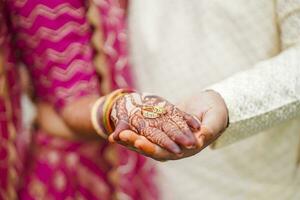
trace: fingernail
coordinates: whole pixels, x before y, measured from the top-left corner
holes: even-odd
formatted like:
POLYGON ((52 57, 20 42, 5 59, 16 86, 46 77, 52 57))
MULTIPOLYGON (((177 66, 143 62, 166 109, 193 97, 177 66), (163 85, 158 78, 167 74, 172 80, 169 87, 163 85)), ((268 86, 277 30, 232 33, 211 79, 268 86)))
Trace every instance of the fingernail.
POLYGON ((181 153, 181 149, 175 144, 173 145, 172 145, 171 149, 173 153, 177 154, 181 153))
POLYGON ((177 153, 176 155, 179 157, 183 156, 185 154, 183 153, 177 153))
POLYGON ((184 147, 188 149, 193 149, 195 147, 196 141, 196 140, 190 137, 187 137, 185 140, 185 141, 184 145, 185 143, 184 147))
POLYGON ((115 141, 113 137, 111 136, 109 136, 108 139, 109 142, 114 143, 115 141))
POLYGON ((192 149, 195 148, 196 143, 197 143, 196 139, 188 137, 188 140, 185 142, 184 147, 188 149, 192 149))
POLYGON ((189 138, 193 144, 194 145, 197 141, 196 137, 194 136, 196 135, 190 135, 189 138))
POLYGON ((195 142, 192 140, 191 140, 189 135, 187 134, 180 134, 182 135, 178 135, 176 139, 175 137, 175 141, 179 144, 185 148, 191 148, 193 146, 195 142))
POLYGON ((194 144, 193 145, 189 145, 185 147, 188 149, 195 149, 196 147, 196 145, 194 144))

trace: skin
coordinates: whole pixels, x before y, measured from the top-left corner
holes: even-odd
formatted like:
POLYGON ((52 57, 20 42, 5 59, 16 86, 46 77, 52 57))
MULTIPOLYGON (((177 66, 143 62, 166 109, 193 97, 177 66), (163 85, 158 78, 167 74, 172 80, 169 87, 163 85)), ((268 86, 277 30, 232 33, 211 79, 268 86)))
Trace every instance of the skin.
MULTIPOLYGON (((196 141, 194 136, 191 131, 199 129, 199 122, 194 117, 183 112, 162 98, 161 97, 148 95, 144 100, 143 104, 152 105, 161 103, 165 103, 165 109, 168 111, 166 116, 159 119, 146 119, 137 111, 130 119, 123 101, 119 101, 116 106, 118 111, 116 127, 115 133, 108 138, 112 142, 117 142, 129 148, 158 160, 162 160, 168 155, 171 157, 170 151, 181 156, 181 150, 186 148, 189 149, 196 147, 196 141), (135 132, 125 131, 128 129, 129 131, 131 126, 135 132), (128 124, 130 120, 131 125, 128 124)), ((91 107, 99 97, 95 95, 81 98, 68 104, 58 113, 54 109, 50 104, 43 102, 37 102, 37 112, 36 123, 39 128, 52 135, 70 139, 102 140, 96 133, 92 125, 90 118, 91 107)), ((32 89, 29 87, 30 83, 30 79, 26 70, 23 67, 20 72, 21 83, 23 91, 32 97, 32 89)))
MULTIPOLYGON (((68 104, 58 113, 55 110, 51 104, 44 102, 36 102, 37 110, 37 114, 35 123, 41 129, 52 135, 59 136, 64 138, 73 139, 99 139, 92 125, 90 118, 90 111, 92 106, 99 97, 100 96, 95 95, 91 96, 83 97, 75 101, 68 104), (87 109, 80 109, 85 108, 87 109)), ((27 70, 23 67, 19 68, 20 79, 22 90, 26 94, 33 99, 33 91, 31 82, 30 77, 27 70)))
MULTIPOLYGON (((119 100, 115 107, 118 111, 115 133, 108 138, 112 142, 116 142, 138 152, 151 157, 157 160, 164 160, 165 157, 173 155, 181 155, 181 149, 195 147, 196 141, 194 136, 191 131, 192 130, 199 129, 200 124, 194 117, 181 111, 173 105, 169 103, 166 104, 166 109, 168 110, 168 114, 160 119, 147 119, 145 120, 141 113, 135 113, 129 116, 125 108, 123 100, 119 100), (128 131, 132 129, 139 132, 128 131), (132 124, 128 124, 130 120, 132 124), (116 133, 118 133, 118 137, 116 137, 116 133), (174 146, 176 146, 174 151, 174 146)), ((38 112, 37 123, 41 129, 53 135, 71 139, 99 139, 101 140, 95 132, 90 119, 90 111, 93 104, 98 98, 97 96, 89 96, 70 103, 63 108, 59 114, 53 109, 51 105, 42 102, 38 103, 38 112), (87 109, 80 109, 82 108, 89 108, 87 109)), ((144 103, 153 104, 161 103, 167 101, 159 97, 155 96, 150 99, 146 98, 144 103)))
MULTIPOLYGON (((131 149, 157 160, 170 160, 179 159, 194 155, 217 139, 227 126, 228 115, 226 106, 220 95, 212 91, 207 91, 183 103, 180 110, 165 100, 157 96, 149 96, 144 99, 144 104, 153 105, 166 101, 165 109, 168 111, 166 116, 156 119, 145 119, 139 111, 132 114, 120 111, 125 108, 121 101, 118 115, 115 124, 116 129, 114 133, 110 135, 109 140, 112 142, 117 142, 131 149), (200 131, 198 121, 192 116, 182 111, 182 110, 195 115, 199 118, 202 123, 200 131), (191 131, 196 132, 193 135, 191 131)), ((100 97, 96 96, 88 96, 68 104, 58 113, 53 109, 51 105, 42 102, 38 103, 38 111, 37 124, 43 130, 53 135, 74 139, 100 139, 93 128, 90 118, 90 111, 93 104, 100 97)), ((32 88, 29 87, 29 79, 25 69, 21 75, 21 79, 23 90, 32 95, 32 88)))
POLYGON ((151 142, 173 153, 177 154, 181 153, 181 147, 190 149, 196 147, 196 140, 191 130, 198 130, 200 127, 200 123, 193 117, 183 112, 167 101, 160 97, 152 95, 142 95, 135 93, 128 94, 118 99, 113 108, 115 114, 112 114, 112 120, 115 124, 116 128, 110 140, 118 141, 120 132, 127 130, 131 130, 146 138, 151 142), (144 106, 150 106, 151 109, 154 106, 158 106, 164 109, 166 111, 154 118, 148 118, 143 115, 144 106))
POLYGON ((79 134, 84 135, 82 134, 89 135, 96 135, 96 133, 93 127, 90 116, 91 116, 91 110, 93 105, 99 97, 95 95, 96 96, 91 96, 83 97, 79 99, 64 106, 59 114, 61 115, 63 120, 68 127, 73 131, 78 133, 79 134))
POLYGON ((135 150, 147 156, 159 161, 174 160, 180 159, 192 156, 198 153, 213 142, 223 133, 226 128, 228 124, 228 113, 226 105, 224 101, 220 95, 216 92, 212 91, 205 91, 196 96, 191 98, 186 101, 179 107, 187 112, 195 114, 199 118, 201 122, 201 129, 195 133, 196 138, 197 142, 196 148, 192 149, 184 148, 180 154, 175 154, 168 151, 155 144, 151 143, 151 141, 144 137, 139 135, 132 131, 124 131, 120 133, 120 137, 121 141, 128 141, 135 146, 135 150))
MULTIPOLYGON (((44 102, 36 102, 37 113, 36 114, 35 124, 41 129, 52 135, 61 137, 69 139, 99 139, 96 134, 89 120, 90 116, 89 109, 76 109, 81 107, 89 108, 99 97, 95 95, 82 98, 75 102, 72 102, 62 109, 61 113, 57 113, 53 107, 53 106, 48 103, 44 102)), ((19 69, 21 88, 24 93, 26 93, 34 102, 34 94, 31 82, 29 73, 25 67, 20 67, 19 69)))
MULTIPOLYGON (((47 103, 40 102, 38 103, 37 104, 37 112, 36 123, 39 127, 41 129, 50 134, 54 136, 62 137, 66 139, 76 140, 80 139, 91 140, 101 140, 101 138, 92 130, 88 133, 80 133, 71 129, 65 122, 59 113, 56 112, 52 105, 51 105, 47 103)), ((76 119, 72 119, 73 122, 76 119)))

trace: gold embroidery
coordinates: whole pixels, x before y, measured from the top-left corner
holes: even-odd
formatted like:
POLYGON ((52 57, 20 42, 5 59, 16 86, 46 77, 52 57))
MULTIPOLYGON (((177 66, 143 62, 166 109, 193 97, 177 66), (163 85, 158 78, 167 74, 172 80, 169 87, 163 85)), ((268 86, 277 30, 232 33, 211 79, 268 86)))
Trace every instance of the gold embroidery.
POLYGON ((59 163, 60 159, 60 157, 57 151, 52 150, 52 152, 51 150, 48 154, 47 152, 48 151, 44 152, 49 155, 47 155, 47 157, 49 164, 51 164, 53 166, 57 165, 59 163))
POLYGON ((101 90, 103 95, 108 93, 111 89, 111 82, 109 74, 109 70, 105 56, 103 49, 104 47, 104 38, 102 28, 101 16, 99 12, 99 8, 98 8, 93 0, 89 0, 89 7, 87 13, 87 18, 92 26, 94 27, 93 35, 92 36, 91 43, 96 51, 96 55, 94 57, 94 63, 99 74, 101 78, 101 90))
POLYGON ((65 162, 66 162, 67 167, 72 168, 76 167, 78 163, 79 159, 78 155, 75 153, 68 153, 66 156, 65 162))
POLYGON ((111 199, 109 198, 110 194, 110 190, 108 186, 106 184, 104 179, 101 179, 101 177, 97 176, 84 166, 81 164, 79 164, 76 169, 78 174, 78 181, 80 184, 81 185, 87 188, 89 188, 89 191, 96 197, 100 199, 111 199))
POLYGON ((33 197, 34 197, 39 200, 45 199, 46 191, 46 189, 43 183, 36 178, 38 177, 34 177, 32 181, 32 182, 29 183, 29 194, 33 197))
POLYGON ((7 176, 7 193, 6 195, 7 199, 11 199, 12 200, 17 199, 16 187, 17 181, 16 162, 18 158, 17 159, 17 154, 15 145, 16 131, 13 121, 12 117, 13 117, 11 100, 9 96, 9 92, 8 87, 6 73, 5 69, 5 65, 9 65, 6 61, 7 56, 7 52, 1 51, 2 47, 0 47, 1 63, 0 62, 1 80, 1 95, 3 98, 5 102, 5 106, 6 110, 5 115, 6 115, 8 130, 8 139, 5 144, 5 148, 7 149, 7 171, 8 169, 7 176))
POLYGON ((54 176, 53 179, 53 184, 57 191, 61 192, 65 190, 66 189, 67 181, 65 176, 63 172, 59 171, 57 171, 54 176))

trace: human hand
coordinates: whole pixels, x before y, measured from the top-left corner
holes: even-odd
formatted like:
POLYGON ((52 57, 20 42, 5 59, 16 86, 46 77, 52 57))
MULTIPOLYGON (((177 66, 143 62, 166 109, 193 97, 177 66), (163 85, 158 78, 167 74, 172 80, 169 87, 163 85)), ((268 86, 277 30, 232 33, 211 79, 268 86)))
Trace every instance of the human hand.
POLYGON ((169 155, 169 152, 177 155, 181 153, 181 148, 190 149, 196 147, 196 141, 192 131, 199 130, 200 126, 199 121, 192 116, 182 111, 166 100, 158 96, 152 95, 134 93, 130 93, 118 98, 114 105, 111 112, 111 119, 115 127, 114 132, 109 137, 110 142, 117 142, 151 157, 157 158, 155 154, 159 153, 165 155, 169 155), (124 131, 122 135, 119 134, 124 131), (130 131, 126 131, 124 130, 132 130, 130 131))
MULTIPOLYGON (((190 99, 179 106, 180 109, 192 114, 193 114, 199 118, 201 122, 201 126, 200 130, 194 133, 197 141, 196 148, 191 149, 183 148, 181 154, 174 154, 167 152, 162 148, 160 146, 156 146, 148 141, 143 141, 144 145, 143 148, 146 148, 147 145, 156 150, 150 155, 145 155, 161 161, 170 160, 175 160, 184 158, 192 156, 198 153, 218 138, 226 128, 228 124, 228 115, 227 108, 224 101, 220 95, 216 92, 212 91, 206 91, 190 99)), ((140 146, 140 141, 144 138, 136 139, 140 137, 133 132, 129 133, 129 131, 125 131, 120 133, 120 137, 122 137, 122 140, 131 142, 133 145, 140 146)))
POLYGON ((224 132, 228 125, 229 118, 228 117, 228 112, 227 107, 223 99, 220 94, 212 90, 208 90, 210 91, 205 91, 198 95, 193 97, 185 102, 181 105, 179 107, 183 110, 189 113, 193 114, 199 118, 201 122, 201 126, 200 131, 195 132, 195 136, 197 141, 197 147, 194 149, 187 149, 183 150, 183 154, 175 159, 178 159, 191 156, 199 152, 213 142, 224 132))

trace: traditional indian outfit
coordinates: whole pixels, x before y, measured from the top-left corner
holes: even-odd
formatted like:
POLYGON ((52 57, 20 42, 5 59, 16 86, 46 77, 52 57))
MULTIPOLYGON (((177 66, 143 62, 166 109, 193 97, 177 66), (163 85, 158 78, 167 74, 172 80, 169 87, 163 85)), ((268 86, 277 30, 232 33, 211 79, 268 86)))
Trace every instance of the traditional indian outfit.
MULTIPOLYGON (((230 126, 214 144, 215 150, 207 148, 198 154, 190 158, 161 164, 162 180, 167 189, 163 192, 167 197, 162 199, 195 200, 203 199, 212 200, 295 200, 300 199, 300 169, 299 165, 300 149, 300 0, 192 0, 188 1, 182 0, 153 0, 151 1, 132 1, 130 6, 129 23, 129 33, 133 67, 139 88, 143 91, 154 92, 174 102, 181 102, 205 89, 212 89, 220 93, 227 105, 229 112, 230 126)), ((198 102, 193 102, 196 107, 198 102)))
POLYGON ((39 129, 35 131, 26 157, 22 160, 19 151, 27 152, 18 145, 21 141, 22 125, 20 105, 20 87, 17 69, 19 63, 23 63, 29 70, 33 83, 37 101, 51 103, 58 113, 68 103, 90 95, 103 95, 116 88, 133 86, 127 57, 126 30, 124 1, 106 0, 88 2, 81 0, 59 0, 55 1, 37 0, 8 0, 1 3, 1 33, 0 37, 1 51, 1 91, 0 96, 1 118, 1 134, 0 199, 101 199, 106 200, 115 199, 158 199, 158 193, 155 183, 155 169, 152 163, 144 157, 121 147, 109 144, 103 140, 94 141, 70 140, 50 135, 39 129))

